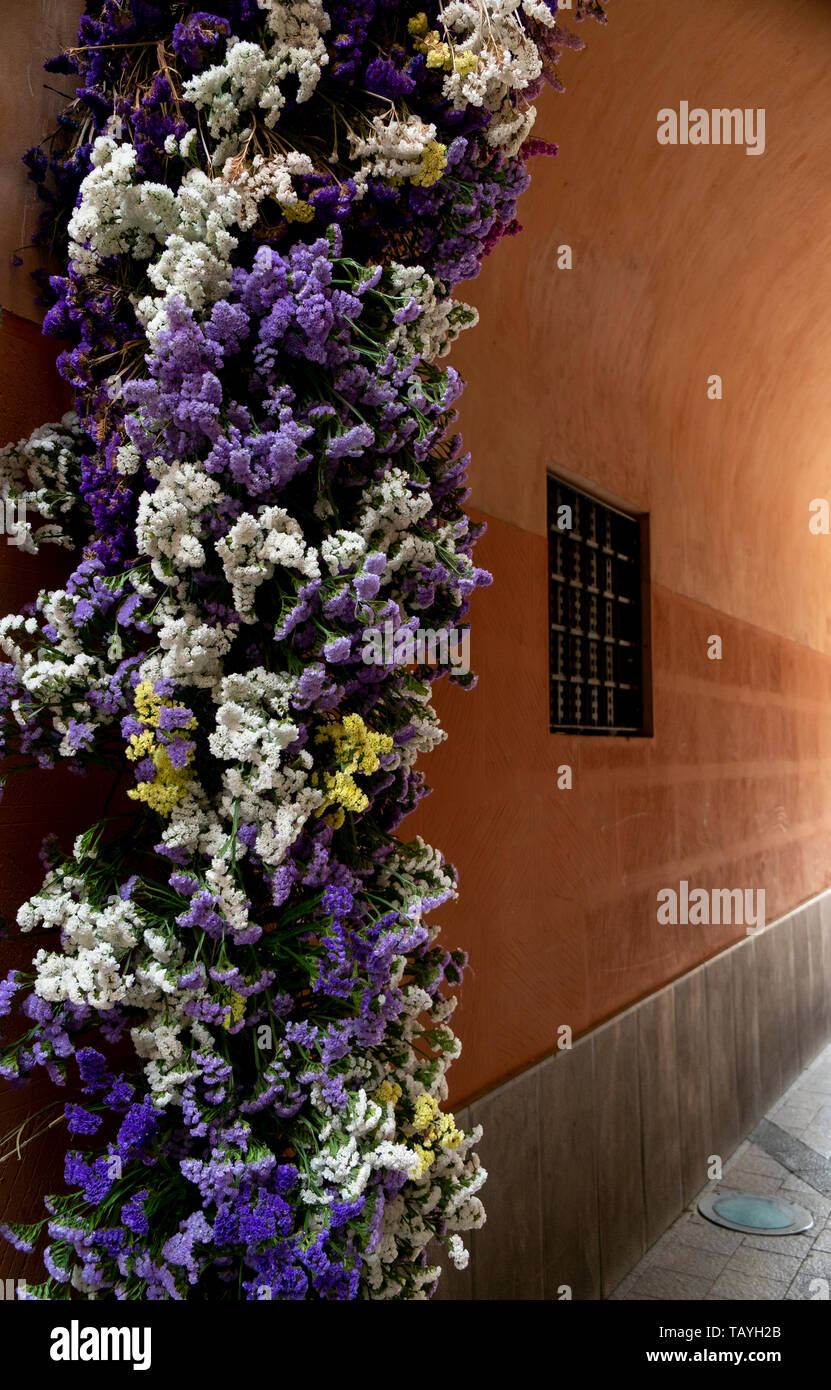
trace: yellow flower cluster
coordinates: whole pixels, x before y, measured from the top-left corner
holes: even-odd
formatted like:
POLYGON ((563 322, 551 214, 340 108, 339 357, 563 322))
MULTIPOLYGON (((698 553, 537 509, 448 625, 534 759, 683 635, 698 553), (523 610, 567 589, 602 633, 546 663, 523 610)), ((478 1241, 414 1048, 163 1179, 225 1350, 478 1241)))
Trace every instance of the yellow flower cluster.
POLYGON ((306 223, 312 221, 315 215, 315 209, 306 201, 298 199, 296 203, 285 206, 282 210, 284 216, 289 223, 297 222, 306 223))
POLYGON ((442 1114, 439 1110, 438 1102, 426 1093, 422 1093, 417 1099, 414 1107, 413 1128, 419 1135, 421 1141, 413 1145, 413 1151, 419 1161, 419 1167, 415 1176, 420 1177, 427 1171, 436 1159, 439 1149, 456 1150, 463 1141, 463 1133, 455 1126, 455 1118, 452 1113, 442 1114))
POLYGON ((231 990, 228 994, 227 1002, 231 1004, 231 1012, 223 1017, 222 1026, 225 1030, 228 1030, 242 1019, 245 1013, 246 1007, 246 1000, 244 996, 235 991, 231 990))
POLYGON ((421 12, 409 20, 408 27, 416 51, 425 55, 427 68, 455 72, 464 77, 477 68, 479 60, 476 54, 468 50, 454 51, 450 44, 443 40, 437 30, 430 30, 426 14, 421 12))
POLYGON ((375 1093, 374 1097, 379 1103, 384 1104, 391 1103, 395 1105, 402 1095, 402 1088, 398 1083, 385 1079, 381 1084, 375 1093))
POLYGON ((380 756, 392 751, 393 741, 390 735, 377 733, 367 728, 361 716, 355 713, 345 716, 342 722, 327 724, 316 733, 316 743, 331 741, 334 745, 335 757, 341 768, 336 772, 324 774, 323 783, 325 797, 322 809, 333 805, 337 808, 330 818, 336 829, 343 824, 347 810, 359 813, 367 808, 370 800, 354 780, 354 773, 372 774, 378 770, 380 756))
MULTIPOLYGON (((144 802, 160 815, 167 817, 185 794, 191 775, 187 767, 177 768, 171 762, 166 746, 157 742, 156 733, 162 708, 181 709, 185 706, 157 696, 150 681, 142 681, 135 687, 134 704, 137 718, 145 726, 141 734, 131 735, 126 752, 127 758, 134 763, 150 756, 157 772, 154 781, 143 781, 128 792, 129 798, 144 802)), ((185 727, 190 730, 196 727, 196 721, 193 717, 185 727)), ((192 749, 187 754, 188 763, 192 758, 192 749)))
POLYGON ((432 186, 441 178, 446 166, 447 145, 432 139, 424 147, 420 160, 418 173, 411 176, 411 181, 414 185, 424 187, 432 186))

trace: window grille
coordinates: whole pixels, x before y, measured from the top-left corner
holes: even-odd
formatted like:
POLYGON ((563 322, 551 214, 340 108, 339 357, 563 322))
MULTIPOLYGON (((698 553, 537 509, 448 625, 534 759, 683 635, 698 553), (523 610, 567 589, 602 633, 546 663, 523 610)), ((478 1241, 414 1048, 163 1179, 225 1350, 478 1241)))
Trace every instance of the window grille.
POLYGON ((627 515, 549 475, 548 490, 550 669, 550 726, 552 731, 630 736, 651 733, 647 678, 648 634, 648 603, 646 599, 647 519, 627 515))

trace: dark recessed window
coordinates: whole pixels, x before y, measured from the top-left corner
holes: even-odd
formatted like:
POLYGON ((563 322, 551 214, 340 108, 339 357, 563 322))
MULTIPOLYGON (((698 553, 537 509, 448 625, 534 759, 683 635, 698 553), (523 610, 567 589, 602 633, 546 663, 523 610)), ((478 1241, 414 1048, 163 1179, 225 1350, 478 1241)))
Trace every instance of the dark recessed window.
POLYGON ((550 671, 550 726, 552 731, 631 736, 651 734, 651 705, 649 683, 648 519, 628 515, 549 475, 548 492, 550 671))

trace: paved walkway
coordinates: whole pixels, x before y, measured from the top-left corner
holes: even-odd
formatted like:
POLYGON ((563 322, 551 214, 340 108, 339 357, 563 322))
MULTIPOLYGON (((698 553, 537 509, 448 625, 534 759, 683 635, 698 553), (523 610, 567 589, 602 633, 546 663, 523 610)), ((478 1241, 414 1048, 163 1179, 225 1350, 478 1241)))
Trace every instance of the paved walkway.
POLYGON ((619 1300, 802 1300, 828 1298, 831 1287, 831 1045, 802 1074, 726 1164, 722 1181, 709 1184, 609 1297, 619 1300), (741 1190, 780 1195, 812 1211, 815 1225, 803 1236, 746 1236, 711 1224, 697 1213, 697 1204, 705 1191, 741 1190))

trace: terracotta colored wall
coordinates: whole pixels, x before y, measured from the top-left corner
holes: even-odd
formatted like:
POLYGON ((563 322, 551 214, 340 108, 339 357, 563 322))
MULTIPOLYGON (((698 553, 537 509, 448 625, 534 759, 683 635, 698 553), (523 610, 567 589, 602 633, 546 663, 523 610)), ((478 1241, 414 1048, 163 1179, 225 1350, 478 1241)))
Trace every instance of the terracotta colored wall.
POLYGON ((27 272, 38 264, 38 254, 29 247, 36 228, 39 206, 33 185, 29 183, 20 161, 22 153, 48 136, 55 129, 55 117, 64 104, 60 94, 73 90, 69 77, 44 73, 42 63, 76 40, 77 20, 84 7, 80 0, 2 0, 2 48, 0 52, 0 73, 2 77, 0 108, 0 306, 26 318, 35 316, 31 287, 27 272), (14 252, 19 252, 24 260, 23 268, 12 266, 14 252))
POLYGON ((705 0, 693 7, 657 0, 614 0, 607 29, 584 25, 587 50, 564 60, 567 94, 543 99, 537 133, 561 144, 556 161, 539 160, 521 212, 525 235, 501 246, 466 295, 481 311, 481 324, 459 344, 454 360, 469 382, 460 417, 473 458, 473 499, 490 526, 479 560, 495 572, 496 586, 476 597, 471 662, 482 675, 475 694, 443 691, 438 701, 450 738, 426 765, 436 791, 419 813, 417 828, 461 869, 461 902, 440 917, 448 940, 469 948, 472 961, 456 1020, 465 1051, 450 1076, 458 1102, 555 1048, 561 1023, 579 1033, 726 946, 743 928, 658 926, 655 893, 664 886, 765 888, 768 921, 831 884, 831 619, 831 538, 808 533, 809 501, 831 493, 831 402, 827 382, 827 346, 831 338, 831 187, 827 175, 831 8, 818 0, 705 0), (652 516, 654 739, 614 741, 548 733, 545 469, 549 468, 652 516), (766 153, 750 158, 739 147, 661 147, 656 138, 658 109, 692 105, 766 108, 766 153), (558 791, 555 772, 563 762, 574 766, 574 790, 558 791), (723 636, 723 662, 706 660, 706 638, 723 636), (574 270, 557 270, 557 246, 573 245, 574 270), (724 376, 724 400, 707 400, 709 374, 724 376))

